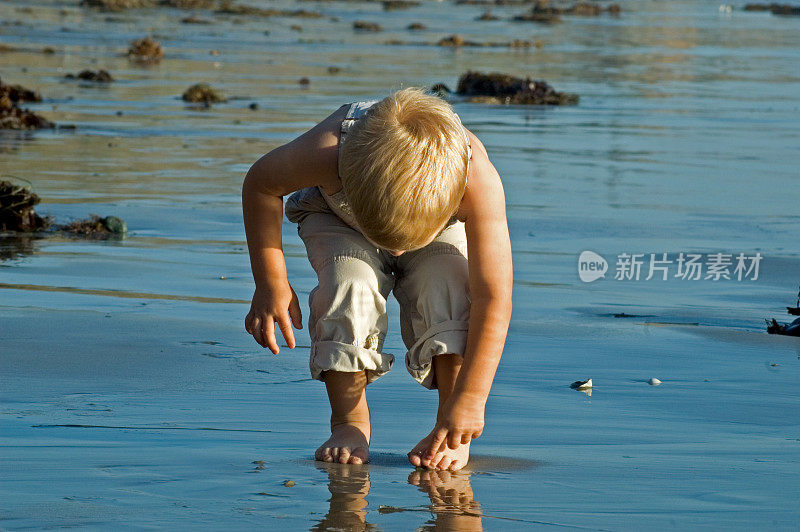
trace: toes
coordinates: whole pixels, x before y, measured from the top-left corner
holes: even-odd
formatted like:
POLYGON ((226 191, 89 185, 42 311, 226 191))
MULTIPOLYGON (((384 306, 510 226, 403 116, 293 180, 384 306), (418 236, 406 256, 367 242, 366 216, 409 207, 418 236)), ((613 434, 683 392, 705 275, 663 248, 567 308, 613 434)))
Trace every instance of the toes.
POLYGON ((421 467, 422 465, 422 461, 420 456, 412 451, 411 453, 408 453, 408 457, 409 461, 413 466, 417 467, 421 467))
POLYGON ((349 463, 354 464, 363 464, 368 462, 368 454, 367 450, 362 447, 357 447, 352 453, 350 458, 349 463))
POLYGON ((436 469, 445 470, 447 470, 452 462, 452 458, 446 455, 442 457, 442 458, 436 466, 436 469))
POLYGON ((464 467, 465 463, 458 459, 454 459, 451 463, 449 467, 450 472, 451 471, 457 471, 464 467))
POLYGON ((342 464, 346 464, 350 458, 350 453, 351 455, 349 448, 341 448, 339 451, 338 462, 342 464))
POLYGON ((331 449, 327 447, 319 448, 315 453, 315 459, 321 461, 329 463, 333 461, 331 454, 331 449))

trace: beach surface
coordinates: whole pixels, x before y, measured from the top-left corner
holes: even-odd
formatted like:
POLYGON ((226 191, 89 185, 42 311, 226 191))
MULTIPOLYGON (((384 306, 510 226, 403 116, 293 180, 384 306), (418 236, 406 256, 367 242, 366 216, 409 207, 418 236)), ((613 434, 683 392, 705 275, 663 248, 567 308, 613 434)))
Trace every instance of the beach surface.
MULTIPOLYGON (((700 0, 624 2, 621 16, 567 17, 552 25, 510 22, 521 6, 494 7, 498 21, 477 21, 486 7, 433 2, 397 12, 364 2, 241 2, 253 5, 320 11, 319 18, 239 16, 162 7, 105 12, 79 6, 78 1, 0 1, 0 78, 41 91, 43 102, 24 105, 57 123, 77 128, 24 132, 0 131, 0 177, 27 181, 43 199, 36 211, 62 223, 94 213, 124 218, 129 232, 122 240, 0 234, 0 529, 11 530, 71 527, 84 529, 453 530, 583 529, 602 530, 677 529, 794 530, 800 516, 800 338, 766 335, 765 317, 789 323, 800 280, 800 216, 796 181, 800 164, 800 18, 722 9, 700 0), (505 352, 488 402, 486 427, 467 469, 456 474, 414 471, 404 456, 431 428, 437 399, 407 376, 394 299, 385 349, 397 357, 394 369, 367 390, 373 418, 372 464, 357 467, 314 463, 313 450, 329 436, 324 385, 309 378, 307 330, 297 332, 298 347, 273 356, 242 330, 253 288, 240 212, 241 179, 256 158, 302 133, 344 103, 380 97, 393 88, 449 84, 469 69, 531 76, 582 98, 576 107, 501 106, 454 101, 463 123, 483 141, 504 182, 515 263, 514 311, 505 352), (693 280, 676 277, 677 263, 646 281, 648 262, 665 254, 670 261, 683 254, 762 256, 757 274, 693 280), (128 42, 149 34, 162 42, 165 57, 157 65, 132 64, 127 57, 128 42), (441 47, 431 44, 455 32, 474 41, 542 40, 542 47, 441 47), (207 81, 229 99, 202 109, 181 101, 184 89, 207 81), (582 282, 577 257, 589 249, 609 262, 605 278, 582 282), (63 79, 85 68, 110 70, 116 81, 104 86, 63 79), (621 254, 642 254, 641 278, 615 279, 621 254), (380 22, 382 32, 354 32, 355 20, 380 22), (592 378, 591 394, 569 388, 572 382, 592 378), (212 24, 181 23, 191 12, 212 24), (411 22, 425 22, 427 29, 410 33, 411 22)), ((289 274, 307 319, 307 298, 316 280, 294 226, 285 221, 283 236, 289 274)))

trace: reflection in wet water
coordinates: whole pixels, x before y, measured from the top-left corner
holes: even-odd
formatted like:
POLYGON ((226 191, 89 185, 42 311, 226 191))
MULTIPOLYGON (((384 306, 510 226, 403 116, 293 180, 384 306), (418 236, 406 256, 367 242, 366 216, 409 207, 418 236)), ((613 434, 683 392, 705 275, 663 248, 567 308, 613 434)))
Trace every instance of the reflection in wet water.
POLYGON ((434 517, 425 523, 419 530, 440 530, 474 532, 483 531, 481 506, 474 497, 470 481, 470 473, 465 471, 452 472, 448 471, 430 471, 417 469, 409 475, 409 483, 418 487, 420 491, 427 493, 430 499, 430 510, 434 517))
POLYGON ((10 260, 18 259, 35 253, 38 248, 37 240, 41 238, 34 235, 28 234, 9 234, 0 237, 0 262, 10 260))
MULTIPOLYGON (((470 480, 471 472, 462 470, 455 472, 418 469, 411 472, 408 478, 408 483, 416 487, 428 496, 430 504, 416 507, 399 507, 380 504, 378 511, 382 514, 389 514, 399 512, 411 512, 430 513, 432 517, 420 525, 416 530, 440 530, 474 532, 482 531, 482 513, 480 505, 474 496, 470 480)), ((375 524, 367 522, 368 497, 370 489, 370 465, 353 465, 331 464, 319 462, 315 464, 318 469, 327 472, 329 480, 328 488, 331 494, 329 510, 325 517, 312 527, 310 531, 328 531, 333 530, 366 531, 379 529, 375 524)))
POLYGON ((377 530, 376 526, 366 521, 368 503, 366 499, 370 489, 369 465, 347 465, 318 462, 316 467, 327 472, 329 477, 330 509, 323 519, 311 527, 310 531, 322 531, 337 530, 360 531, 377 530))

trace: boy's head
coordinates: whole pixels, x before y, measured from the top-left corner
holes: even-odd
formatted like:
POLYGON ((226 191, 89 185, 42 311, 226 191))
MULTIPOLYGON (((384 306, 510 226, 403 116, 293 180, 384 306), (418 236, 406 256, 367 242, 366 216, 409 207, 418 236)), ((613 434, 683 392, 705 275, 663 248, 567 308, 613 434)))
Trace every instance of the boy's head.
POLYGON ((351 127, 341 147, 340 175, 344 190, 358 224, 369 239, 380 247, 391 250, 412 250, 425 246, 440 232, 459 207, 465 188, 469 157, 469 149, 466 133, 449 103, 418 88, 408 88, 393 93, 370 108, 366 115, 351 127))

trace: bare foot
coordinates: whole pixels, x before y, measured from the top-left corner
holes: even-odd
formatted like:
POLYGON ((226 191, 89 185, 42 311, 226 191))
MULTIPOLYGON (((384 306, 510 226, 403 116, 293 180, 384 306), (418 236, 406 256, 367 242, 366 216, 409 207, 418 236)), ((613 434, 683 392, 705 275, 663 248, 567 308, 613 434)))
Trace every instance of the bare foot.
POLYGON ((368 462, 369 433, 370 429, 368 423, 365 427, 360 423, 342 423, 333 427, 331 437, 315 451, 315 459, 324 462, 337 462, 343 464, 362 464, 368 462))
POLYGON ((460 445, 455 449, 445 448, 444 452, 437 452, 431 460, 426 458, 427 450, 434 437, 432 431, 429 435, 422 439, 408 454, 409 462, 416 467, 424 467, 428 469, 434 469, 456 471, 464 467, 468 463, 470 443, 460 445))

